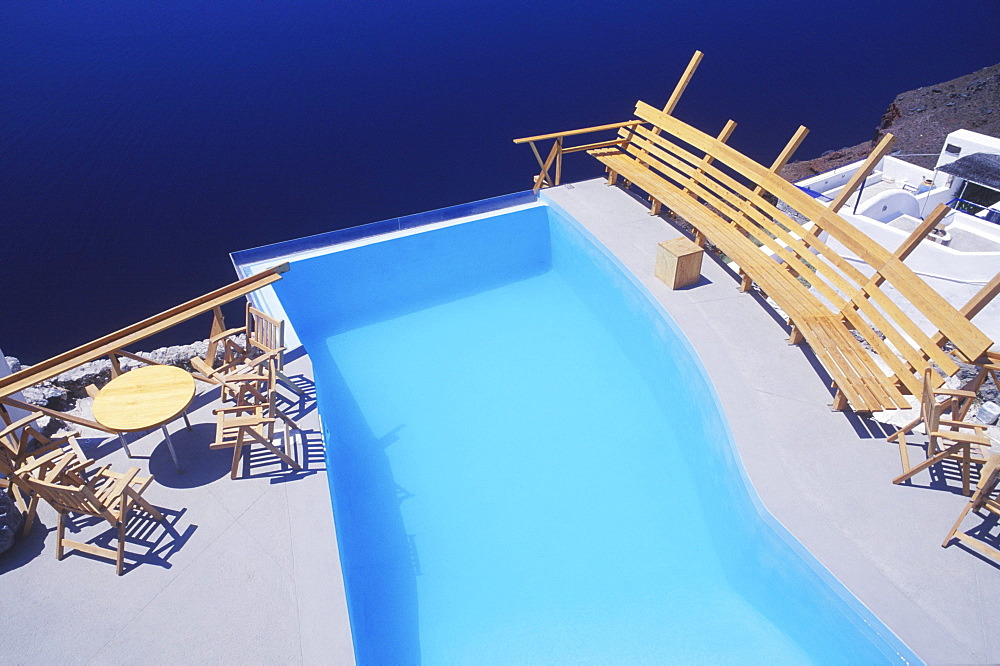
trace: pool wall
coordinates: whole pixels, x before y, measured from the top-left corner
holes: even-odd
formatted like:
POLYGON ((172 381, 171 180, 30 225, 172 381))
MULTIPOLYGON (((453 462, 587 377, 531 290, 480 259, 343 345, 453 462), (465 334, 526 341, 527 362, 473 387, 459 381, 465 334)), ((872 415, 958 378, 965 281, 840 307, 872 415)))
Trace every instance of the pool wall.
MULTIPOLYGON (((580 277, 578 295, 593 304, 592 310, 620 340, 636 366, 665 401, 673 399, 657 376, 677 373, 697 398, 688 403, 693 410, 678 436, 706 446, 680 446, 692 471, 699 477, 698 489, 705 504, 717 519, 710 523, 718 551, 726 561, 731 583, 811 652, 823 649, 826 639, 810 631, 796 631, 798 627, 818 626, 833 621, 836 631, 866 634, 886 659, 903 663, 920 663, 920 659, 834 576, 763 506, 744 468, 716 392, 694 348, 653 295, 592 234, 543 193, 541 199, 560 223, 552 225, 552 234, 562 239, 552 241, 554 268, 565 262, 575 262, 574 270, 580 277), (687 351, 685 356, 657 358, 655 363, 638 351, 679 344, 687 351), (779 587, 804 592, 799 595, 776 598, 772 591, 779 587), (677 359, 682 360, 665 369, 664 364, 677 359), (644 326, 634 325, 637 319, 650 323, 644 326), (609 303, 620 307, 609 310, 609 303)), ((864 653, 846 661, 864 660, 864 653)))
MULTIPOLYGON (((917 661, 909 650, 831 576, 761 505, 736 454, 726 422, 695 353, 659 304, 586 230, 550 203, 524 212, 514 233, 502 216, 353 249, 331 258, 302 260, 275 287, 312 358, 318 377, 331 377, 317 386, 321 412, 337 426, 326 433, 328 462, 344 568, 366 578, 364 594, 347 582, 359 662, 368 648, 358 643, 358 630, 398 645, 419 645, 418 637, 411 635, 416 603, 411 557, 387 460, 356 460, 356 456, 377 456, 378 446, 338 446, 348 441, 374 443, 361 415, 333 411, 335 403, 342 410, 349 392, 321 341, 331 334, 450 300, 572 264, 577 292, 616 336, 635 365, 665 401, 677 399, 675 387, 666 387, 657 377, 680 372, 691 406, 690 419, 678 426, 679 452, 699 480, 699 492, 715 519, 710 523, 719 554, 727 561, 731 583, 811 653, 829 648, 829 634, 866 634, 885 660, 917 661), (370 616, 380 601, 407 599, 398 590, 411 589, 410 599, 391 618, 370 616), (374 484, 350 477, 345 469, 382 469, 383 478, 374 484), (301 297, 303 286, 321 284, 325 311, 301 297), (666 355, 647 352, 663 345, 681 345, 690 357, 663 361, 666 355), (424 279, 418 267, 423 260, 445 267, 444 278, 424 279), (444 234, 464 234, 462 248, 479 247, 479 252, 454 252, 444 234), (338 262, 343 280, 330 280, 329 261, 338 262), (778 598, 772 593, 777 585, 797 592, 778 598), (820 636, 813 630, 817 625, 831 628, 820 636)), ((873 654, 862 645, 857 653, 839 655, 846 660, 870 660, 873 654)))

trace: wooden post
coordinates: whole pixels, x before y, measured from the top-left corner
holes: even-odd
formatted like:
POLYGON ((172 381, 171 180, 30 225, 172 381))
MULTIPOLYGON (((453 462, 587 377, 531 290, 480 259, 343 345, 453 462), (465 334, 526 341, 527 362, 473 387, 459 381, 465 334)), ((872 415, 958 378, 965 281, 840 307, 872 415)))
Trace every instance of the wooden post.
POLYGON ((784 148, 771 165, 770 171, 776 173, 784 167, 810 131, 804 126, 799 126, 784 148))
MULTIPOLYGON (((726 143, 734 130, 737 124, 734 120, 729 119, 717 137, 717 140, 722 143, 726 143)), ((697 176, 704 173, 704 167, 711 165, 714 161, 715 157, 706 153, 695 172, 688 182, 693 184, 696 180, 697 176)), ((683 193, 691 193, 690 186, 685 186, 683 193)))
MULTIPOLYGON (((902 262, 917 248, 919 244, 942 220, 950 211, 949 207, 943 204, 939 204, 914 230, 892 254, 902 262)), ((879 285, 885 278, 881 278, 878 283, 879 285)))
POLYGON ((555 170, 555 180, 554 185, 557 186, 561 184, 562 163, 563 153, 562 154, 563 144, 563 137, 559 137, 555 140, 558 147, 555 170))
POLYGON ((895 140, 894 134, 887 133, 861 166, 831 203, 829 209, 834 212, 838 212, 868 176, 874 168, 888 152, 895 140))
MULTIPOLYGON (((664 108, 663 112, 667 114, 672 114, 679 100, 693 76, 703 57, 703 53, 697 49, 693 55, 664 108)), ((656 131, 657 135, 661 132, 656 131)))
MULTIPOLYGON (((703 57, 703 53, 697 49, 692 56, 686 68, 663 109, 664 113, 671 115, 693 76, 703 57)), ((653 134, 658 136, 663 132, 661 128, 657 127, 653 129, 653 134)))
POLYGON ((109 357, 112 367, 111 373, 112 377, 117 377, 122 374, 122 370, 118 359, 115 353, 109 353, 109 357))
MULTIPOLYGON (((994 299, 1000 294, 1000 273, 999 273, 968 301, 960 310, 961 314, 970 320, 974 317, 994 299)), ((944 334, 939 331, 932 338, 932 342, 939 347, 945 343, 947 339, 944 334)), ((973 361, 979 360, 977 359, 970 359, 973 361)))
POLYGON ((537 180, 532 190, 536 192, 547 184, 551 184, 552 180, 549 175, 549 171, 559 152, 561 145, 561 137, 554 143, 550 152, 542 166, 542 171, 537 180))
POLYGON ((214 364, 220 342, 214 339, 225 330, 224 316, 220 306, 217 306, 212 309, 213 315, 212 325, 210 331, 210 340, 206 356, 206 361, 211 364, 214 364))

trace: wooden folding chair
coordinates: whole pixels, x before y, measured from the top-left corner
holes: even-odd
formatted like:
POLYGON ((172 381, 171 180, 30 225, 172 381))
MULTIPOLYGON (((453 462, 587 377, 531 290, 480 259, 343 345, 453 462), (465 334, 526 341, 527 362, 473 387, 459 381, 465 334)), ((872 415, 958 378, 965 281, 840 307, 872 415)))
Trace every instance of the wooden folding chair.
POLYGON ((57 546, 57 559, 62 560, 66 547, 115 561, 117 575, 123 574, 127 522, 132 509, 138 506, 156 521, 163 521, 164 517, 158 510, 141 496, 153 477, 138 477, 139 468, 131 468, 125 473, 113 472, 106 466, 99 470, 85 483, 73 483, 63 476, 51 473, 47 479, 25 470, 18 470, 18 475, 22 482, 53 507, 58 513, 57 546), (114 550, 87 543, 65 539, 65 528, 66 516, 71 513, 86 515, 102 518, 117 529, 118 547, 114 550))
POLYGON ((306 394, 284 374, 284 321, 275 319, 248 304, 246 308, 246 320, 244 326, 221 331, 221 311, 216 312, 206 358, 194 357, 190 360, 192 367, 210 381, 223 384, 223 399, 232 397, 232 389, 225 384, 228 375, 252 372, 271 358, 276 358, 276 378, 299 395, 306 394), (216 366, 217 351, 221 345, 223 352, 223 360, 216 366), (242 344, 236 339, 240 334, 245 338, 242 344))
POLYGON ((984 510, 1000 517, 1000 499, 994 496, 1000 481, 1000 455, 992 455, 985 465, 976 491, 964 508, 941 546, 947 548, 956 536, 962 542, 984 554, 1000 561, 1000 550, 964 532, 960 531, 960 527, 970 511, 978 514, 984 510))
POLYGON ((898 441, 903 469, 903 473, 892 480, 894 484, 899 484, 931 466, 946 459, 958 460, 961 468, 964 495, 968 496, 970 491, 971 464, 984 464, 990 443, 985 435, 986 425, 968 422, 955 418, 949 419, 941 418, 950 410, 953 416, 965 411, 975 396, 974 392, 962 390, 934 389, 933 384, 933 370, 928 366, 924 372, 922 397, 919 417, 902 428, 893 435, 898 441), (926 460, 911 468, 905 435, 920 423, 924 424, 927 437, 926 460), (940 440, 952 443, 942 447, 940 440))
POLYGON ((28 467, 47 478, 55 467, 70 480, 82 482, 82 472, 94 462, 84 454, 76 438, 79 434, 73 431, 62 437, 52 438, 46 436, 35 426, 35 422, 44 415, 40 412, 33 412, 15 421, 4 407, 0 404, 0 418, 5 426, 0 432, 0 472, 6 479, 5 485, 18 507, 25 515, 23 534, 29 534, 35 516, 38 496, 21 482, 18 471, 28 467))
POLYGON ((211 449, 233 448, 231 478, 236 479, 244 448, 249 452, 253 444, 260 444, 297 471, 302 468, 290 454, 293 446, 292 431, 299 429, 296 423, 276 406, 277 388, 277 361, 273 356, 265 366, 257 368, 258 372, 231 376, 226 380, 234 394, 237 405, 213 410, 217 418, 216 440, 209 445, 211 449), (274 444, 275 425, 280 422, 282 426, 281 434, 284 452, 274 444))

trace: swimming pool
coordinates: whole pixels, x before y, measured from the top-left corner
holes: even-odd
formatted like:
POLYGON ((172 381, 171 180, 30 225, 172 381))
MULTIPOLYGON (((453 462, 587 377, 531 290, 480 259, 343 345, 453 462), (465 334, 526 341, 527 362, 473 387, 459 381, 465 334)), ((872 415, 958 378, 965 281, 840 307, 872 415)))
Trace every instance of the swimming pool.
POLYGON ((274 289, 313 362, 354 644, 358 663, 483 663, 745 662, 856 663, 917 661, 907 648, 764 515, 749 493, 724 420, 698 361, 665 314, 575 222, 548 205, 537 205, 300 260, 274 289))

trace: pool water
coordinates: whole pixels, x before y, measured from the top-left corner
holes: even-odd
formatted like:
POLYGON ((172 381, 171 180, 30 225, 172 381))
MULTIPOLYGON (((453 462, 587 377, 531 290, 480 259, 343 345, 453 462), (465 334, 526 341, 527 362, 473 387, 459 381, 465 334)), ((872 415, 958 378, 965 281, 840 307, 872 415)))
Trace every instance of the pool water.
POLYGON ((898 640, 760 514, 747 489, 723 418, 697 360, 661 310, 571 221, 550 206, 539 206, 299 261, 275 288, 314 365, 356 657, 361 664, 702 662, 721 663, 871 663, 914 659, 898 640))

